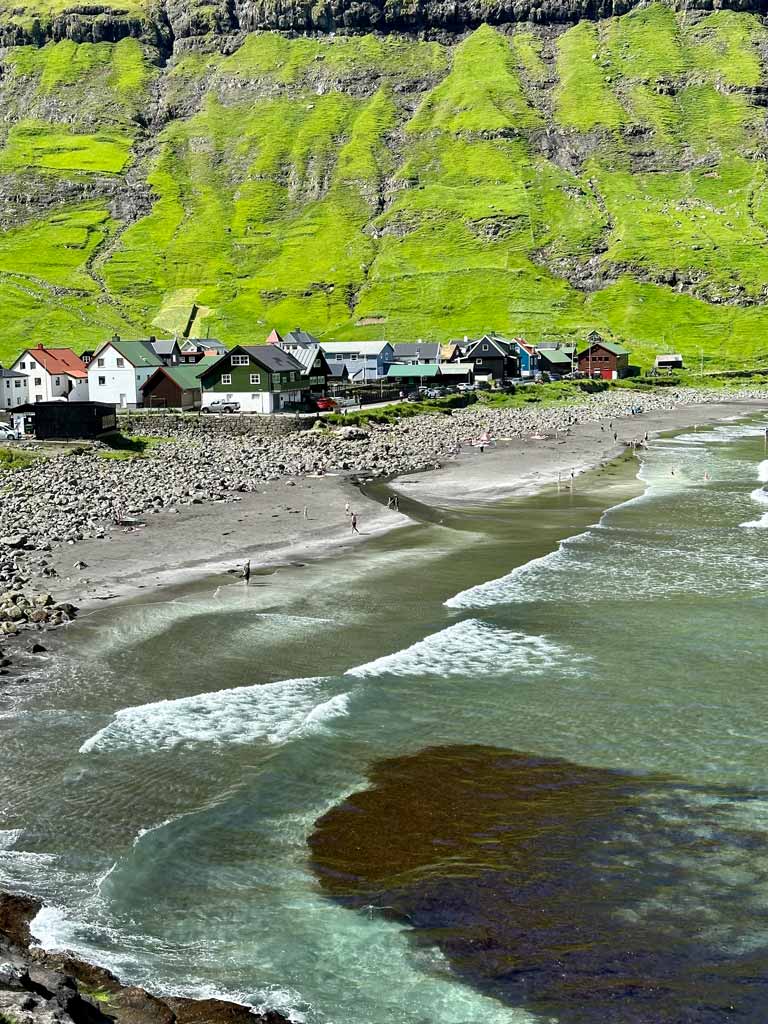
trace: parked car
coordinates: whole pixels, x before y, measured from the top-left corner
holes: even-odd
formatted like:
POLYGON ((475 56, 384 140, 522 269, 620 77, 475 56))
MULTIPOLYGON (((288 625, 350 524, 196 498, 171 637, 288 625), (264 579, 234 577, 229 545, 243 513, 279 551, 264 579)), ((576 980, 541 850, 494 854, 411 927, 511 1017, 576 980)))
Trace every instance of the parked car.
POLYGON ((457 390, 461 392, 470 392, 476 390, 476 385, 473 383, 462 382, 457 384, 457 390))
POLYGON ((21 437, 21 433, 6 425, 0 425, 0 441, 19 440, 21 437))
POLYGON ((360 405, 360 403, 357 399, 340 397, 335 399, 337 408, 344 409, 356 407, 360 405))
POLYGON ((337 408, 337 402, 333 398, 325 397, 315 399, 315 404, 318 411, 331 411, 337 408))
POLYGON ((201 412, 209 414, 238 413, 240 410, 240 403, 235 401, 231 401, 221 399, 215 400, 201 407, 201 412))
POLYGON ((444 393, 443 389, 438 387, 439 388, 430 388, 425 391, 425 396, 430 399, 434 399, 442 397, 444 393))

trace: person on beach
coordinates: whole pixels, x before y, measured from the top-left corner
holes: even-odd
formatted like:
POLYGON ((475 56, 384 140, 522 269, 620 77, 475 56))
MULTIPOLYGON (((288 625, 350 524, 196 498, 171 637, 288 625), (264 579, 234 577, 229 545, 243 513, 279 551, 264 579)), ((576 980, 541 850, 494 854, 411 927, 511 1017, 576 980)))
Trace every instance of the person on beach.
POLYGON ((352 534, 359 534, 360 532, 357 526, 357 515, 353 512, 351 516, 351 530, 352 534))
POLYGON ((251 572, 251 564, 249 559, 245 564, 242 571, 242 577, 246 585, 250 584, 249 583, 251 572))
POLYGON ((351 507, 349 502, 346 502, 345 506, 344 513, 347 517, 351 515, 351 507))
POLYGON ((308 519, 308 506, 305 505, 303 508, 303 517, 305 520, 308 519))

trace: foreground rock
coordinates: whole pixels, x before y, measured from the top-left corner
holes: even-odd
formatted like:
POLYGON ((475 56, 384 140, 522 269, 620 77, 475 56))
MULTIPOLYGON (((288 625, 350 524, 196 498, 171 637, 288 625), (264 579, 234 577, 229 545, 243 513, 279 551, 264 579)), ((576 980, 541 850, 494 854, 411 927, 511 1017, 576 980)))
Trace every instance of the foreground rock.
POLYGON ((260 1015, 239 1004, 214 999, 198 1000, 155 996, 138 987, 123 986, 117 978, 106 970, 84 962, 69 953, 47 953, 33 946, 30 923, 41 907, 41 903, 29 897, 0 893, 0 1019, 10 1019, 16 1024, 108 1024, 113 1021, 123 1024, 257 1024, 284 1024, 286 1018, 273 1010, 260 1015))

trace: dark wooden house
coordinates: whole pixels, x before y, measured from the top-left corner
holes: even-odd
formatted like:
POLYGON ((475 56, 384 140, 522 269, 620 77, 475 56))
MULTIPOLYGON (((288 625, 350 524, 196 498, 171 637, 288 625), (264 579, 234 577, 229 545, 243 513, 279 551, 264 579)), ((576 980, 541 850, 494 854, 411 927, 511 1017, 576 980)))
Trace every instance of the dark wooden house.
POLYGON ((116 405, 87 401, 54 401, 30 403, 16 407, 12 410, 14 421, 23 417, 25 434, 32 427, 35 437, 39 440, 62 440, 96 438, 117 429, 116 405))
POLYGON ((483 335, 480 339, 467 343, 460 361, 473 363, 475 377, 489 376, 498 381, 519 376, 520 367, 519 358, 513 345, 501 338, 491 335, 483 335))
POLYGON ((199 376, 206 368, 217 361, 217 357, 205 357, 195 364, 182 363, 176 366, 164 366, 157 368, 142 386, 143 402, 144 407, 159 407, 189 409, 196 409, 201 407, 201 382, 199 376))

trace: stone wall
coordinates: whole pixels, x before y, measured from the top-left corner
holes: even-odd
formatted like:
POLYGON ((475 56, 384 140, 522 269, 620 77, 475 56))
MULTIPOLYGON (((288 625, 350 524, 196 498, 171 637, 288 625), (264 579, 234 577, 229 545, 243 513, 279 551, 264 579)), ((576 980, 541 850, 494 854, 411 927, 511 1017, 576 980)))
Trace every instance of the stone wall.
POLYGON ((176 413, 168 410, 152 411, 131 411, 118 414, 118 428, 122 433, 149 436, 162 436, 203 437, 207 435, 217 438, 235 436, 278 437, 312 428, 315 421, 314 417, 239 415, 209 415, 176 413))

